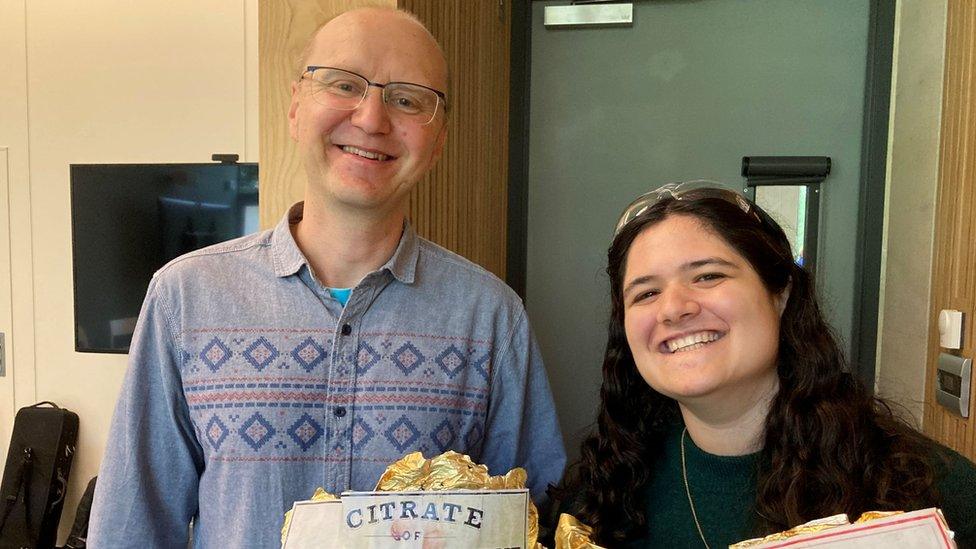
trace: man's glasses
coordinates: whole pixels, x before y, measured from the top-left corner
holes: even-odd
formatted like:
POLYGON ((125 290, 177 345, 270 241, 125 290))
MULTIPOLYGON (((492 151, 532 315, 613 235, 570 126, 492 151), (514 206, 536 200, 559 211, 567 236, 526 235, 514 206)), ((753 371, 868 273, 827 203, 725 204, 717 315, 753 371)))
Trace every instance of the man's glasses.
POLYGON ((371 86, 381 89, 383 102, 391 119, 414 124, 425 125, 430 123, 437 114, 438 106, 443 104, 443 110, 447 110, 446 95, 442 92, 422 85, 404 82, 375 83, 356 73, 338 68, 318 66, 308 66, 300 78, 308 81, 311 87, 311 96, 318 103, 326 107, 339 110, 354 110, 362 104, 371 86))
POLYGON ((717 198, 733 204, 761 223, 761 218, 750 201, 737 192, 728 188, 717 182, 706 180, 693 180, 677 183, 669 183, 638 197, 623 211, 616 225, 614 233, 614 238, 632 221, 662 199, 686 200, 691 201, 707 198, 717 198))

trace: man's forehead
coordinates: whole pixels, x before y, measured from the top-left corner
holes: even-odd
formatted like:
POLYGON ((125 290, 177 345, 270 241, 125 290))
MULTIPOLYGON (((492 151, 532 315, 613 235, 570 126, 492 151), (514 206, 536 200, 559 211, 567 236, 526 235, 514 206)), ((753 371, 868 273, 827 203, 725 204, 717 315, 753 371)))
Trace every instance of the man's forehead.
POLYGON ((393 9, 375 8, 362 8, 341 14, 322 26, 311 39, 307 61, 324 62, 362 55, 368 57, 387 56, 391 53, 409 52, 413 64, 427 66, 436 70, 445 64, 442 51, 436 41, 419 21, 407 14, 393 9))

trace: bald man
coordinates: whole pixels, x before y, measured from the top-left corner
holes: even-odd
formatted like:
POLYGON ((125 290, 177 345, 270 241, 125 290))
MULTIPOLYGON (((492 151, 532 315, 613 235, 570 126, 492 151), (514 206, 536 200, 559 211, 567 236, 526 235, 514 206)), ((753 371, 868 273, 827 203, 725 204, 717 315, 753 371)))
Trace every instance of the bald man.
POLYGON ((496 474, 524 466, 534 500, 544 501, 546 486, 559 480, 566 460, 546 375, 521 302, 509 288, 484 269, 416 235, 406 218, 409 191, 432 169, 443 149, 448 111, 446 61, 430 33, 410 15, 390 9, 361 9, 338 16, 317 31, 305 49, 299 78, 293 83, 287 123, 308 175, 304 201, 293 206, 274 229, 193 252, 166 265, 152 279, 130 352, 130 364, 116 409, 96 491, 89 542, 92 547, 186 547, 191 519, 196 547, 278 547, 283 513, 320 485, 330 492, 372 489, 387 464, 418 450, 428 457, 450 450, 466 453, 496 474))

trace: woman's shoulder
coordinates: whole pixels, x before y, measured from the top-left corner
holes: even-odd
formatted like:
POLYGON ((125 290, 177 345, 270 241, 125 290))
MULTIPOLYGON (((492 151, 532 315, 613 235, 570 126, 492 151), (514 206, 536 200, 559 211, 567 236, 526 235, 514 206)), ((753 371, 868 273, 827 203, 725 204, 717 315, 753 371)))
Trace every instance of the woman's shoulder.
MULTIPOLYGON (((933 459, 938 487, 944 496, 961 490, 950 490, 946 492, 943 488, 976 486, 976 464, 972 461, 955 450, 937 442, 929 440, 929 450, 933 459)), ((976 490, 967 490, 963 495, 976 499, 976 490)), ((973 511, 976 512, 976 506, 973 511)))
POLYGON ((933 450, 936 455, 937 485, 940 497, 940 507, 950 528, 956 533, 956 540, 959 548, 976 547, 976 464, 954 450, 933 442, 933 450))

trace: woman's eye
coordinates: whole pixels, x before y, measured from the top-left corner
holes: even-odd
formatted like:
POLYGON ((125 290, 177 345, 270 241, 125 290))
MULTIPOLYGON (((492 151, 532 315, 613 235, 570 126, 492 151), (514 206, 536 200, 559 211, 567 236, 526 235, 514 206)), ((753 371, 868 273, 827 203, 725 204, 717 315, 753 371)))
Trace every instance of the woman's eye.
POLYGON ((720 280, 727 277, 722 273, 704 273, 695 278, 696 282, 710 282, 720 280))
POLYGON ((635 295, 631 303, 639 303, 644 301, 651 300, 659 294, 659 290, 650 290, 642 292, 635 295))

